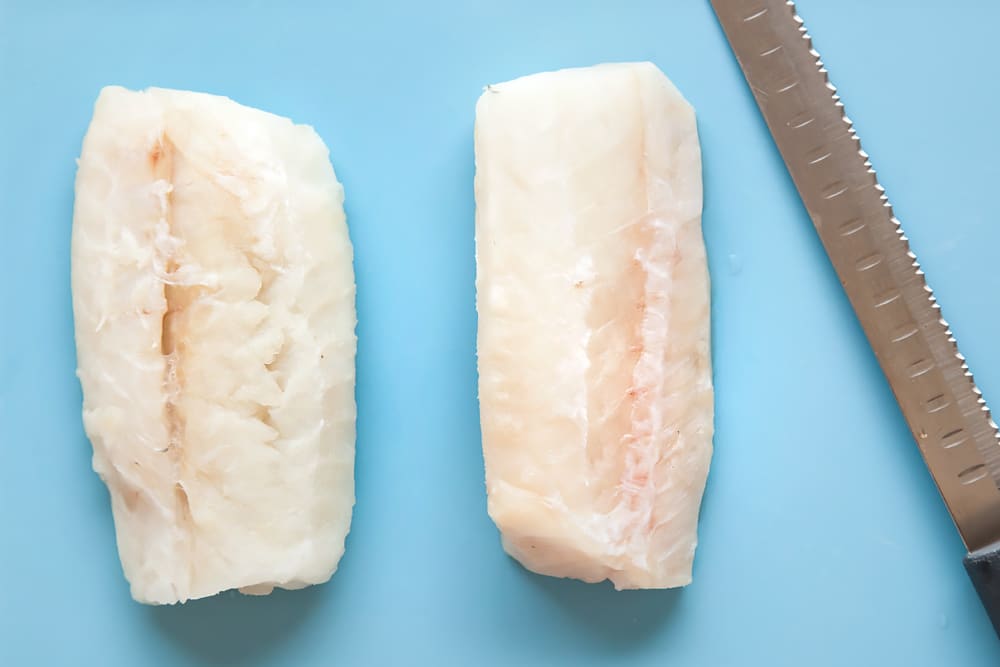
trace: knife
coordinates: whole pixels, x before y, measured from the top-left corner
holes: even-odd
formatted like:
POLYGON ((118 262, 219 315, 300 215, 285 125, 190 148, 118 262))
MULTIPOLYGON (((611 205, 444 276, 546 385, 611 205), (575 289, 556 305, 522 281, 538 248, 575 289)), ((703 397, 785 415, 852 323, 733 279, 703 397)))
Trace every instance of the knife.
POLYGON ((869 161, 792 0, 711 0, 712 5, 790 174, 896 398, 918 446, 967 549, 964 565, 995 629, 1000 637, 1000 433, 961 353, 869 161))

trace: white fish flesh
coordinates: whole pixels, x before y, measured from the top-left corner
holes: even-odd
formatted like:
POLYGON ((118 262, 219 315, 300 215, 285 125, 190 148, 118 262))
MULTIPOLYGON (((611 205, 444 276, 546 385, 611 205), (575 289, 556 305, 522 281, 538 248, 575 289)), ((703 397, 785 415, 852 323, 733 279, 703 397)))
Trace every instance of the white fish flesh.
POLYGON ((134 598, 144 603, 174 603, 234 589, 263 594, 276 587, 297 588, 329 580, 342 554, 354 504, 355 380, 355 314, 352 251, 343 210, 343 194, 322 141, 312 129, 214 95, 159 89, 135 92, 111 86, 101 91, 79 160, 72 238, 72 288, 84 424, 94 449, 93 466, 110 491, 120 558, 134 598))
POLYGON ((475 137, 478 343, 481 421, 489 513, 500 530, 505 550, 533 572, 594 582, 610 579, 618 589, 678 587, 691 582, 699 510, 712 454, 713 414, 709 313, 709 279, 701 227, 702 195, 700 152, 694 111, 663 73, 650 63, 627 63, 542 73, 487 87, 477 105, 475 137))

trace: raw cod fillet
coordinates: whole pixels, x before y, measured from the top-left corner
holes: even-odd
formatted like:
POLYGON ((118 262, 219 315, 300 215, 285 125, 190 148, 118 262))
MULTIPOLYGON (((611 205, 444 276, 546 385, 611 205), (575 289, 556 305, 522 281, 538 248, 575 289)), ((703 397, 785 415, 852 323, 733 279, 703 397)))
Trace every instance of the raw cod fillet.
POLYGON ((213 95, 157 89, 138 93, 112 86, 101 91, 79 160, 72 240, 72 288, 84 424, 94 450, 93 465, 110 491, 120 558, 134 598, 144 603, 175 603, 235 588, 262 595, 276 587, 297 588, 328 581, 343 553, 354 501, 355 404, 354 399, 355 314, 352 251, 342 206, 344 197, 321 139, 312 129, 213 95))
POLYGON ((697 521, 712 452, 713 396, 710 354, 709 279, 701 227, 702 192, 700 154, 694 111, 670 82, 652 63, 606 65, 539 74, 488 87, 478 102, 476 125, 476 221, 479 388, 489 514, 500 529, 505 550, 533 572, 594 582, 610 579, 618 589, 676 587, 690 583, 697 536, 697 521))

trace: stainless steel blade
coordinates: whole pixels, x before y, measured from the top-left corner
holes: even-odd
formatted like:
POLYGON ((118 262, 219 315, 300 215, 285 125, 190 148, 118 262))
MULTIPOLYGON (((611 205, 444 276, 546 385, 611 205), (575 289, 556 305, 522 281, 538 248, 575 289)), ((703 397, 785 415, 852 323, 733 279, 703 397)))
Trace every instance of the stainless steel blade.
POLYGON ((970 552, 1000 541, 1000 434, 961 354, 872 167, 794 5, 787 0, 711 0, 716 13, 788 169, 899 404, 941 494, 970 552))

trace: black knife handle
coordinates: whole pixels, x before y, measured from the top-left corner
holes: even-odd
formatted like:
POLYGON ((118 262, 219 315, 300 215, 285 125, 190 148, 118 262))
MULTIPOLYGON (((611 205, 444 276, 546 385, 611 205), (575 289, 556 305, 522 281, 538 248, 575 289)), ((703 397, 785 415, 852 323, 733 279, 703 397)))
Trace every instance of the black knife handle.
POLYGON ((1000 638, 1000 543, 995 543, 987 547, 968 554, 964 560, 966 570, 983 604, 997 634, 1000 638))

